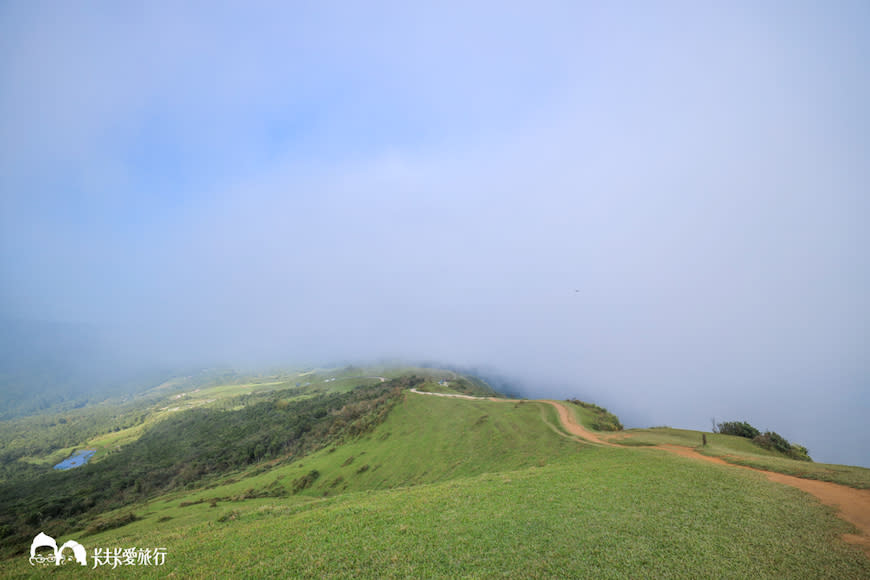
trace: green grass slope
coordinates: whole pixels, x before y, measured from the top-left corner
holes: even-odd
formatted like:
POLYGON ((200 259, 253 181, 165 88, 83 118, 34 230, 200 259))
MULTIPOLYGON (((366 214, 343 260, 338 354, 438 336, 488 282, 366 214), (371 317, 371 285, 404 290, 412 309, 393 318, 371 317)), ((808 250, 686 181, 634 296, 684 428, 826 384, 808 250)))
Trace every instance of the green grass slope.
POLYGON ((230 398, 218 406, 196 407, 142 423, 142 434, 100 461, 68 471, 55 471, 50 466, 28 465, 26 470, 6 471, 12 478, 0 485, 0 558, 19 550, 27 540, 46 527, 57 533, 92 527, 103 528, 102 515, 109 510, 124 508, 160 494, 201 488, 240 470, 268 462, 284 461, 367 432, 388 416, 389 410, 402 396, 401 381, 387 382, 376 380, 374 385, 334 392, 313 391, 304 386, 230 398))
MULTIPOLYGON (((605 448, 579 443, 555 431, 553 408, 535 403, 472 401, 407 393, 382 424, 361 438, 289 464, 263 464, 210 489, 158 498, 132 509, 141 520, 93 535, 69 534, 89 548, 165 547, 168 555, 164 566, 90 570, 94 575, 201 578, 373 577, 820 578, 870 578, 870 561, 860 550, 841 541, 840 535, 854 530, 810 496, 797 490, 769 482, 761 474, 677 457, 660 450, 639 447, 605 448), (298 486, 312 472, 318 473, 306 487, 298 486)), ((0 576, 30 577, 47 571, 32 569, 24 556, 0 563, 0 576)), ((85 576, 80 568, 67 565, 51 572, 63 576, 85 576)))
POLYGON ((731 435, 706 433, 707 445, 702 447, 702 432, 698 431, 662 427, 649 429, 632 429, 612 436, 609 440, 626 446, 646 446, 666 444, 681 445, 695 448, 703 454, 719 458, 734 464, 772 471, 809 479, 813 479, 837 483, 860 489, 870 489, 870 469, 861 467, 800 461, 789 458, 779 452, 759 447, 747 438, 731 435))
POLYGON ((109 400, 71 411, 0 421, 0 481, 15 461, 47 469, 66 458, 76 449, 95 449, 97 453, 90 462, 96 463, 138 439, 158 422, 198 409, 237 409, 269 398, 270 392, 296 390, 292 395, 285 398, 287 402, 309 398, 322 394, 347 392, 358 386, 380 384, 380 379, 371 375, 370 369, 343 368, 299 373, 283 373, 265 376, 251 376, 232 373, 179 378, 149 389, 127 400, 109 400))
POLYGON ((453 478, 503 471, 567 460, 582 451, 583 447, 555 430, 547 428, 545 421, 555 425, 557 418, 551 406, 537 403, 473 401, 409 393, 375 431, 351 442, 319 451, 288 465, 265 464, 229 478, 230 483, 177 497, 180 502, 211 501, 215 498, 240 496, 249 491, 292 494, 301 497, 320 497, 353 491, 383 489, 437 482, 453 478), (295 482, 313 471, 319 474, 311 484, 294 493, 295 482))

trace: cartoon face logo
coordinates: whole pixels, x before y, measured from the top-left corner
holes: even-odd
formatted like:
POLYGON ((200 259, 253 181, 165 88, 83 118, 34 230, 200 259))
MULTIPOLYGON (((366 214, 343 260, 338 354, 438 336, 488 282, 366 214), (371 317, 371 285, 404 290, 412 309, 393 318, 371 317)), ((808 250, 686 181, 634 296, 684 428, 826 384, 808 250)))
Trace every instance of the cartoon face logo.
POLYGON ((31 545, 30 552, 30 560, 31 565, 41 564, 43 565, 50 564, 53 559, 55 565, 59 565, 65 561, 75 559, 81 566, 86 566, 86 550, 82 545, 75 541, 71 540, 66 542, 58 548, 56 541, 54 539, 41 531, 34 539, 31 545), (37 549, 47 547, 53 549, 53 555, 49 556, 37 554, 37 549), (69 547, 72 551, 72 557, 64 559, 64 551, 69 547))

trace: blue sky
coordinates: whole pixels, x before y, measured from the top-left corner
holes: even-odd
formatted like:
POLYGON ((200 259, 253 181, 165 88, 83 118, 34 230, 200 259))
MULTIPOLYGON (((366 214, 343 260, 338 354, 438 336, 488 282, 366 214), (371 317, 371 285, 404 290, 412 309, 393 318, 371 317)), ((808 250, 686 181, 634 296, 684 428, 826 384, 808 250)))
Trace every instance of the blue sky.
POLYGON ((0 313, 13 317, 96 324, 144 357, 175 361, 287 361, 405 356, 491 366, 523 381, 532 392, 589 398, 613 408, 632 425, 669 424, 706 429, 710 416, 745 419, 804 443, 821 459, 870 465, 863 415, 870 406, 868 356, 870 114, 866 2, 586 3, 334 3, 92 3, 84 5, 30 2, 2 4, 0 19, 0 313), (844 451, 830 427, 841 429, 857 445, 844 451))

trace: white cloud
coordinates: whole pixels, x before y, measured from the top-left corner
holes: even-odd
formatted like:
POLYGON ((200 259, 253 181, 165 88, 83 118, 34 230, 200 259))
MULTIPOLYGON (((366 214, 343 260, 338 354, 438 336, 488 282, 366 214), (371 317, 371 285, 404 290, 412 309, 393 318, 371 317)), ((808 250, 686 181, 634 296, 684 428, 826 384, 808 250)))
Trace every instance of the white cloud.
POLYGON ((868 326, 866 232, 867 136, 850 128, 867 125, 867 111, 842 93, 867 95, 868 78, 847 39, 825 36, 808 68, 797 44, 813 23, 745 6, 645 14, 642 5, 623 12, 600 8, 481 11, 457 19, 449 12, 367 6, 362 12, 306 11, 283 5, 237 11, 150 4, 140 12, 123 6, 102 14, 54 5, 50 15, 7 6, 0 69, 0 142, 4 167, 2 272, 16 283, 3 289, 4 306, 69 319, 113 321, 138 348, 153 354, 239 358, 413 356, 495 365, 552 391, 598 398, 632 420, 705 427, 709 414, 750 410, 772 428, 786 423, 800 441, 822 400, 843 397, 822 422, 853 405, 869 375, 864 354, 868 326), (846 69, 843 92, 831 88, 833 62, 846 69), (273 143, 263 135, 278 120, 287 132, 273 143), (185 180, 168 177, 172 153, 185 180))

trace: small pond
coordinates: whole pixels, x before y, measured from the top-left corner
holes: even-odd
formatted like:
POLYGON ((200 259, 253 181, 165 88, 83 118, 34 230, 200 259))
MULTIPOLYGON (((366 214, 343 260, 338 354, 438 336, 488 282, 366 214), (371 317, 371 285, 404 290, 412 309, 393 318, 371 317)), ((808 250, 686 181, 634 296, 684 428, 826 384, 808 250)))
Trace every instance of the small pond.
POLYGON ((96 453, 96 450, 91 449, 89 450, 81 450, 76 452, 68 458, 54 466, 54 469, 65 470, 81 466, 88 462, 91 457, 96 453))

